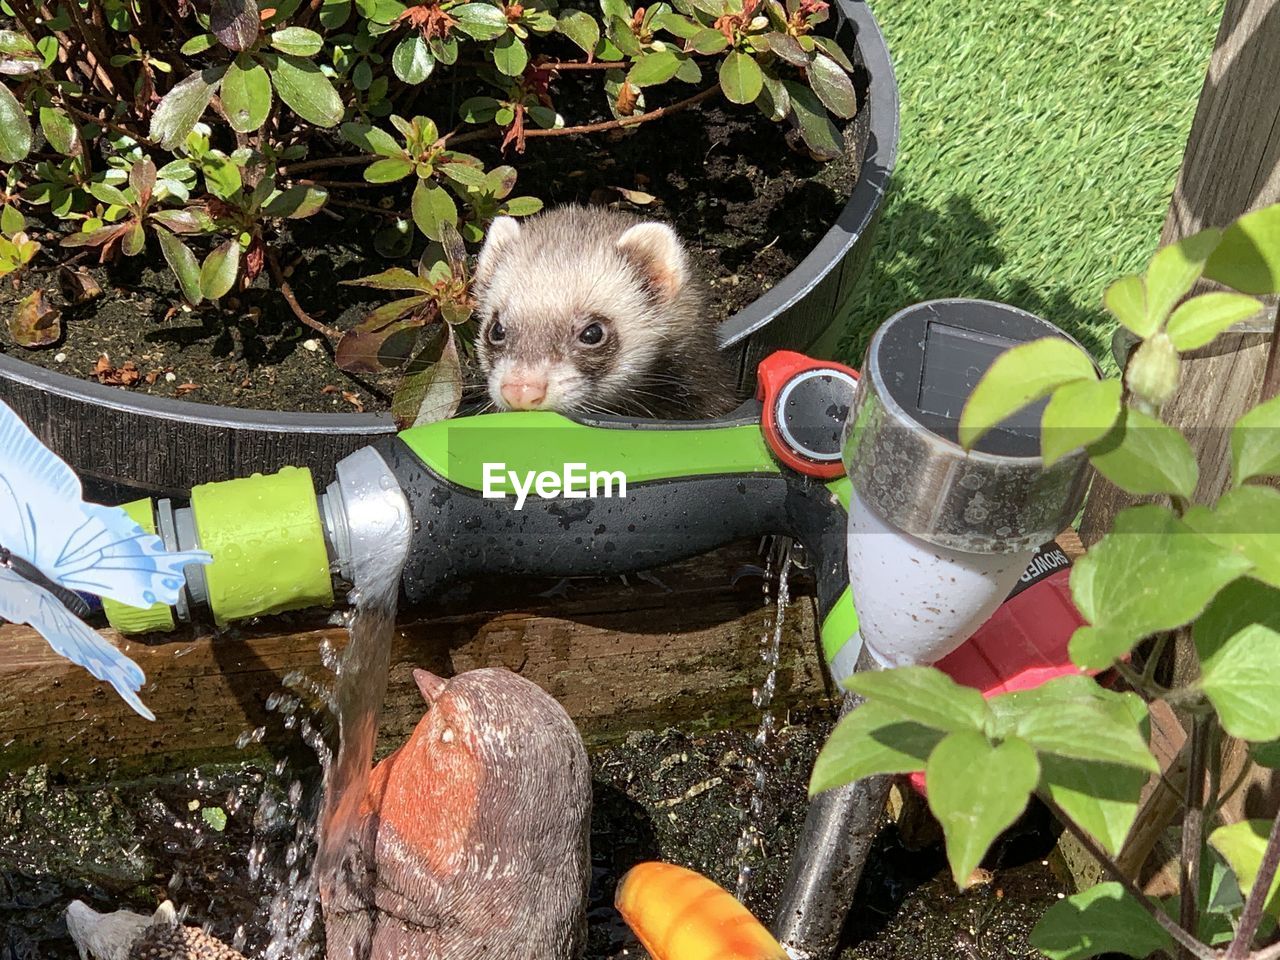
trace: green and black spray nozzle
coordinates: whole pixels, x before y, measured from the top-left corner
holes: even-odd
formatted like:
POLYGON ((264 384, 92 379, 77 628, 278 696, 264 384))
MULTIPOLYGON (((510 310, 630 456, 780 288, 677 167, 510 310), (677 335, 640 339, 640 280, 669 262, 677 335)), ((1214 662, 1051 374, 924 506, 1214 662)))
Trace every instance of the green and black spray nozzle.
POLYGON ((399 582, 409 603, 426 602, 455 580, 484 575, 588 576, 630 573, 698 555, 732 541, 769 534, 790 536, 803 546, 815 572, 825 645, 830 657, 856 630, 846 565, 847 482, 840 459, 841 431, 857 386, 853 370, 780 351, 760 364, 758 396, 727 417, 712 421, 577 420, 549 412, 486 414, 416 427, 352 454, 338 465, 336 478, 317 498, 309 471, 298 468, 195 487, 188 507, 140 500, 127 508, 146 527, 153 527, 173 549, 202 548, 213 555, 212 565, 188 570, 188 590, 176 612, 161 606, 144 611, 107 604, 108 619, 124 631, 166 629, 207 606, 217 623, 334 602, 334 581, 354 582, 357 565, 379 558, 397 528, 409 527, 407 557, 399 582))

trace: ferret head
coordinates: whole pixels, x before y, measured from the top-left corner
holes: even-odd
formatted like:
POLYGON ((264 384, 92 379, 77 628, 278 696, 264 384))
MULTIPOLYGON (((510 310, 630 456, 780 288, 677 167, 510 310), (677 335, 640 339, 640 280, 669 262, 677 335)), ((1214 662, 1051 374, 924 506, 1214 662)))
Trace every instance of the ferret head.
POLYGON ((478 353, 491 400, 499 410, 549 410, 588 413, 619 413, 625 399, 661 365, 660 361, 691 323, 704 322, 687 255, 676 233, 665 224, 641 221, 608 211, 565 206, 522 223, 503 216, 492 223, 477 266, 479 336, 478 353))

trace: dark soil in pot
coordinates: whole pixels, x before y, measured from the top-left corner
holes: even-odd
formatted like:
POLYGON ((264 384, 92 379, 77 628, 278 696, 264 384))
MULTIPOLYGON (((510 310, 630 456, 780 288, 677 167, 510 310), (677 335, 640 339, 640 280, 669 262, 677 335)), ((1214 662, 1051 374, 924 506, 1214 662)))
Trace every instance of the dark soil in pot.
MULTIPOLYGON (((764 293, 795 267, 831 226, 858 178, 867 127, 856 118, 845 126, 846 156, 821 164, 789 148, 784 128, 750 109, 720 101, 668 117, 621 134, 530 140, 524 157, 508 158, 520 170, 516 193, 538 196, 548 203, 613 203, 639 214, 673 223, 688 243, 713 292, 709 323, 719 322, 764 293)), ((252 289, 223 298, 222 307, 183 307, 174 282, 152 241, 146 253, 108 269, 90 268, 106 292, 90 305, 66 308, 64 340, 40 351, 17 347, 0 324, 0 351, 73 377, 97 379, 135 391, 237 407, 310 411, 383 410, 389 406, 388 382, 356 380, 335 368, 325 338, 300 324, 263 274, 252 289)), ((391 298, 338 283, 384 269, 393 263, 376 252, 372 236, 388 219, 341 203, 365 204, 384 192, 333 189, 329 211, 303 223, 275 244, 299 300, 314 316, 342 329, 355 324, 370 308, 391 298)), ((39 208, 26 208, 37 237, 46 246, 17 290, 6 283, 0 295, 0 309, 6 316, 27 291, 41 286, 55 305, 63 303, 51 263, 66 256, 51 226, 34 227, 39 208)), ((560 108, 583 123, 605 118, 597 84, 569 76, 558 81, 560 108)), ((491 164, 502 162, 495 143, 461 146, 491 164)), ((360 166, 316 173, 358 184, 360 166)), ((408 211, 407 188, 389 209, 408 211)), ((863 103, 867 78, 857 78, 863 103)))
MULTIPOLYGON (((264 794, 287 804, 288 781, 266 767, 246 765, 201 768, 171 778, 88 786, 71 782, 43 767, 0 781, 0 930, 7 932, 0 951, 5 960, 76 960, 60 915, 69 899, 81 898, 98 909, 150 910, 164 896, 189 909, 187 922, 203 925, 229 942, 240 932, 251 955, 264 945, 262 882, 250 880, 246 860, 264 794), (224 824, 209 808, 231 812, 224 824)), ((612 907, 614 886, 624 871, 641 860, 662 859, 691 866, 732 890, 739 872, 736 851, 754 779, 748 760, 756 751, 750 731, 703 732, 635 731, 622 744, 593 751, 593 885, 588 909, 589 938, 584 960, 622 960, 643 955, 612 907)), ((965 893, 956 892, 939 845, 909 852, 891 825, 884 830, 869 859, 839 960, 1029 960, 1039 955, 1025 942, 1030 929, 1063 889, 1043 860, 1055 839, 1046 814, 1034 808, 991 851, 983 880, 965 893)), ((759 820, 764 856, 751 880, 746 902, 761 917, 770 918, 804 814, 806 776, 831 724, 793 719, 780 727, 765 757, 767 772, 759 820)), ((266 835, 269 857, 280 857, 292 830, 266 835)))

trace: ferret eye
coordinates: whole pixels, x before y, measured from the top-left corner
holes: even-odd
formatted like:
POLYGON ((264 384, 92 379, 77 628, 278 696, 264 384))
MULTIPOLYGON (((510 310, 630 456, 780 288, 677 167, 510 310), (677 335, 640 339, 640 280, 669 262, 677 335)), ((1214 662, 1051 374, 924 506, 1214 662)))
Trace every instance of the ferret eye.
POLYGON ((487 335, 488 341, 492 344, 497 344, 501 343, 505 340, 506 334, 505 329, 500 321, 495 320, 488 329, 487 335))
POLYGON ((579 336, 579 341, 584 344, 590 346, 595 346, 600 344, 605 338, 605 330, 603 325, 599 322, 593 322, 582 330, 579 336))

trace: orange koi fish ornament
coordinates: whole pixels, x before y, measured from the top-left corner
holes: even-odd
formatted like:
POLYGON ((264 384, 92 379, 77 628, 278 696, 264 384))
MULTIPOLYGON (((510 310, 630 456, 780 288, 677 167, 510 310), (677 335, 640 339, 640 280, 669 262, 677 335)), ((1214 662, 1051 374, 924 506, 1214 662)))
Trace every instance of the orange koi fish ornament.
POLYGON ((631 869, 619 884, 614 905, 654 960, 788 960, 787 954, 763 925, 727 891, 694 871, 667 863, 645 862, 631 869))

